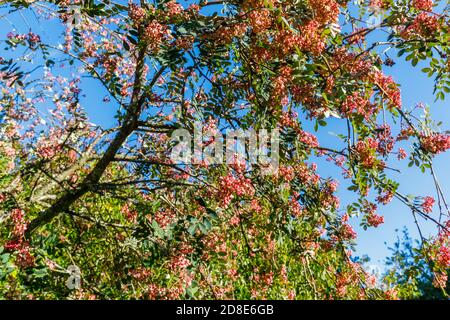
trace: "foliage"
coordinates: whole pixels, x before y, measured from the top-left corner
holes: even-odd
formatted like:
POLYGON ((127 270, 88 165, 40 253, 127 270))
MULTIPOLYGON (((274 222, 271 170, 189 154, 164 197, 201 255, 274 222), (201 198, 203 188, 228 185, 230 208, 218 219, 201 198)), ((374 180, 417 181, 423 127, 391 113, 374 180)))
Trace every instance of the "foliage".
MULTIPOLYGON (((361 215, 363 228, 376 227, 385 221, 376 211, 395 197, 404 203, 414 219, 432 220, 439 230, 435 238, 421 240, 438 287, 444 287, 450 261, 448 209, 443 192, 436 179, 438 217, 433 214, 435 200, 427 195, 402 196, 399 184, 390 177, 389 160, 409 158, 410 164, 434 175, 433 158, 450 148, 450 136, 432 121, 425 105, 409 109, 402 105, 400 86, 382 71, 396 62, 380 48, 390 48, 415 66, 420 62, 430 65, 422 71, 435 78, 436 99, 443 99, 449 90, 449 7, 429 0, 380 0, 376 1, 310 0, 191 1, 187 6, 172 0, 127 2, 65 0, 43 1, 2 1, 2 16, 21 14, 33 20, 28 30, 8 30, 0 60, 0 246, 0 298, 211 299, 380 299, 417 296, 417 289, 407 294, 402 274, 394 273, 387 278, 392 287, 385 291, 351 254, 357 235, 349 223, 349 217, 361 215), (216 137, 230 129, 279 131, 279 166, 269 176, 263 163, 253 164, 239 153, 218 164, 196 154, 189 163, 174 162, 170 156, 177 146, 170 138, 177 128, 195 132, 201 123, 203 136, 199 143, 202 150, 219 142, 216 137), (320 169, 314 162, 318 156, 336 165, 358 200, 342 205, 337 195, 338 181, 320 175, 320 169), (346 128, 341 144, 333 147, 320 144, 315 134, 326 131, 332 121, 346 128), (97 110, 113 109, 116 122, 109 127, 92 124, 89 120, 93 104, 97 110), (73 267, 80 269, 81 287, 68 288, 67 279, 74 279, 73 267), (52 24, 57 31, 50 36, 37 32, 42 24, 52 24), (380 33, 385 41, 371 42, 371 35, 380 33), (380 19, 375 26, 365 22, 371 18, 380 19), (403 148, 406 144, 413 149, 409 157, 403 148)), ((408 258, 402 265, 409 268, 408 258)))
POLYGON ((434 284, 434 278, 432 270, 425 251, 418 241, 414 241, 409 235, 406 229, 403 232, 403 237, 396 242, 393 248, 389 248, 392 252, 392 256, 389 257, 387 262, 388 270, 384 276, 384 281, 388 286, 394 284, 397 288, 398 294, 401 299, 446 299, 448 295, 449 281, 444 288, 436 288, 434 284))

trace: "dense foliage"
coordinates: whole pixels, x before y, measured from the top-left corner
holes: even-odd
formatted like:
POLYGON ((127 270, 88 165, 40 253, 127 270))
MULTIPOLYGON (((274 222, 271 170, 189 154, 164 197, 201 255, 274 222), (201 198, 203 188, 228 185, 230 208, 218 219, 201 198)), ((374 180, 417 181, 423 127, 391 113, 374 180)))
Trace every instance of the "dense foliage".
POLYGON ((213 299, 388 299, 421 297, 407 286, 425 270, 442 297, 448 297, 447 277, 450 260, 448 206, 433 169, 433 158, 450 148, 450 136, 430 118, 427 106, 403 106, 399 85, 382 71, 404 57, 413 67, 426 62, 423 72, 434 78, 436 99, 443 99, 450 90, 449 8, 446 4, 430 0, 265 0, 185 1, 163 0, 133 2, 81 0, 2 0, 0 19, 28 21, 24 26, 1 31, 0 78, 0 298, 213 299), (364 228, 377 227, 385 221, 378 210, 396 198, 403 202, 420 229, 421 219, 436 223, 437 236, 422 240, 417 252, 421 264, 411 263, 398 251, 392 259, 398 259, 410 277, 395 269, 380 283, 352 255, 352 245, 358 236, 349 223, 349 217, 360 216, 364 228), (199 143, 204 149, 218 142, 218 135, 230 129, 279 131, 279 168, 267 175, 263 164, 252 164, 238 153, 225 164, 209 163, 210 158, 196 155, 187 163, 174 162, 170 154, 177 146, 170 137, 176 129, 196 130, 201 124, 203 136, 199 143), (389 177, 391 160, 406 161, 435 177, 437 200, 428 195, 404 196, 398 183, 389 177), (321 175, 316 158, 326 158, 352 186, 348 189, 359 197, 355 203, 341 203, 336 194, 339 182, 321 175), (91 124, 88 113, 101 104, 115 111, 115 123, 108 127, 91 124), (341 145, 328 146, 316 137, 333 121, 345 128, 341 145), (39 33, 46 24, 52 32, 39 33))
POLYGON ((449 281, 446 286, 437 284, 430 264, 419 241, 414 241, 405 228, 402 238, 399 237, 398 240, 390 250, 392 251, 392 256, 388 258, 387 264, 388 269, 383 279, 385 283, 395 285, 400 299, 448 299, 449 281))

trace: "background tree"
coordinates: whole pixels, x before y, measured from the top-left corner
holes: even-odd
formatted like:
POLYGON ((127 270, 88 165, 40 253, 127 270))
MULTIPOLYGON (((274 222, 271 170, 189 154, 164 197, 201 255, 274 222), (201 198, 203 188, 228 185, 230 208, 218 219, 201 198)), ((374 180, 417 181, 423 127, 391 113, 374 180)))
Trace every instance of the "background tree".
POLYGON ((387 262, 388 270, 384 276, 384 281, 388 285, 395 284, 398 292, 399 298, 404 299, 443 299, 447 298, 449 284, 448 279, 446 284, 441 286, 434 283, 436 281, 425 251, 418 240, 414 241, 409 235, 405 228, 402 235, 391 249, 392 253, 387 262))

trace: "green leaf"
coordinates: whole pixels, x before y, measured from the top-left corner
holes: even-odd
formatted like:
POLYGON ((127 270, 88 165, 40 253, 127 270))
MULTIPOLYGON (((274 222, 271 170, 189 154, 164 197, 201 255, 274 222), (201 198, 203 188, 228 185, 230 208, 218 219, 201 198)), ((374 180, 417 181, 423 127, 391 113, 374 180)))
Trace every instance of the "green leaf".
POLYGON ((130 51, 131 48, 130 47, 127 41, 125 40, 123 40, 123 45, 125 49, 125 50, 130 51))
POLYGON ((188 230, 187 230, 190 235, 194 236, 196 232, 197 228, 197 225, 193 224, 194 225, 189 226, 188 230))

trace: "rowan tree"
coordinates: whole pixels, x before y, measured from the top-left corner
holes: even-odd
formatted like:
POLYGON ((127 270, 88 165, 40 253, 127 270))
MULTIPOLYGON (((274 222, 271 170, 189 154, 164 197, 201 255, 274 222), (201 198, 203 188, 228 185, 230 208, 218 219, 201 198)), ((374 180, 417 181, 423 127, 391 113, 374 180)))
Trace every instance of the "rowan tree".
POLYGON ((430 118, 427 106, 404 106, 398 83, 383 72, 401 58, 411 62, 413 75, 419 62, 429 65, 422 70, 435 80, 435 98, 443 100, 450 90, 449 6, 435 0, 373 0, 369 1, 319 0, 139 1, 50 0, 1 1, 1 19, 12 23, 11 30, 1 30, 0 85, 0 232, 0 298, 27 298, 268 299, 384 299, 397 297, 395 280, 383 288, 352 255, 352 245, 358 237, 347 219, 358 214, 365 229, 383 224, 382 208, 395 198, 403 202, 420 229, 420 220, 432 221, 437 227, 436 237, 421 240, 423 257, 430 266, 435 286, 446 295, 447 271, 450 264, 448 205, 433 168, 433 158, 450 148, 450 136, 430 118), (269 175, 263 166, 238 155, 226 163, 209 163, 207 158, 195 156, 187 163, 174 162, 170 155, 177 146, 170 137, 179 128, 193 133, 201 125, 203 137, 199 144, 203 149, 217 142, 217 135, 232 130, 279 130, 279 167, 269 175), (429 195, 403 196, 400 185, 390 177, 392 160, 405 161, 436 178, 436 200, 429 195), (339 203, 337 181, 321 174, 316 158, 326 159, 337 169, 359 199, 353 203, 339 203), (317 138, 333 121, 346 128, 340 145, 331 146, 317 138), (92 107, 115 112, 114 123, 100 125, 90 122, 92 107), (68 267, 73 265, 80 269, 81 288, 67 288, 68 267), (27 23, 17 22, 21 15, 27 23))

